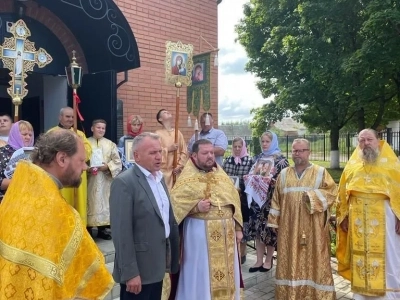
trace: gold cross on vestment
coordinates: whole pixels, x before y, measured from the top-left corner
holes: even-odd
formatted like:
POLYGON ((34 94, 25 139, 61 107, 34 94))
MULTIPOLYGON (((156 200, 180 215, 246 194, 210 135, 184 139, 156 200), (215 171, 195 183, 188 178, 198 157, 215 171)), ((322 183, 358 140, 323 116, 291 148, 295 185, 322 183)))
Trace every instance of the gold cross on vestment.
MULTIPOLYGON (((205 199, 209 199, 211 198, 211 194, 212 184, 217 184, 218 182, 216 178, 215 177, 215 173, 213 172, 209 172, 199 179, 199 182, 206 183, 206 188, 203 193, 204 193, 204 197, 205 199)), ((221 210, 220 202, 217 196, 215 200, 218 205, 219 211, 218 215, 221 217, 223 215, 223 212, 221 210)))
POLYGON ((365 175, 367 176, 364 176, 364 179, 366 183, 370 183, 371 181, 371 177, 369 175, 365 175))

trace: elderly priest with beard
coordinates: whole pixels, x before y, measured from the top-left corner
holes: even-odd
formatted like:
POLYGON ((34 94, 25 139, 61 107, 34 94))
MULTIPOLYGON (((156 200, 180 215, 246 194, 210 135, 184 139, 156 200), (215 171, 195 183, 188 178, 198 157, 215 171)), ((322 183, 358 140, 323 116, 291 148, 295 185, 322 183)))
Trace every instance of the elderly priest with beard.
POLYGON ((350 281, 355 300, 366 299, 400 299, 400 164, 396 155, 387 143, 378 139, 377 132, 371 129, 363 129, 358 136, 359 144, 347 164, 340 180, 337 212, 338 232, 337 236, 338 242, 337 253, 339 274, 350 281))
POLYGON ((214 148, 210 141, 203 139, 195 142, 192 149, 192 156, 185 166, 179 178, 171 191, 171 199, 178 225, 183 222, 183 254, 181 262, 181 269, 176 296, 175 300, 219 300, 230 299, 239 300, 241 295, 241 282, 238 247, 242 237, 242 219, 239 194, 231 180, 215 161, 214 148))

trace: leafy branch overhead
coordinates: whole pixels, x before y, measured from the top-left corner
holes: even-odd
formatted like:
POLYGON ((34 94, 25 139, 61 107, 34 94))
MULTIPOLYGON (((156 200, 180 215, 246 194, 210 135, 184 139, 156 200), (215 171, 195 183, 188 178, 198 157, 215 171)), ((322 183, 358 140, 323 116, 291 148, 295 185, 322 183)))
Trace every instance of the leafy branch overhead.
POLYGON ((258 132, 289 113, 310 127, 330 131, 332 150, 337 150, 339 131, 343 128, 357 130, 367 127, 378 128, 385 125, 388 121, 400 117, 399 91, 400 87, 400 0, 393 1, 387 0, 313 0, 305 1, 283 0, 252 0, 243 7, 244 17, 236 27, 239 42, 246 48, 249 59, 246 70, 255 74, 259 78, 258 87, 265 98, 275 96, 272 102, 252 110, 254 117, 252 127, 258 132))

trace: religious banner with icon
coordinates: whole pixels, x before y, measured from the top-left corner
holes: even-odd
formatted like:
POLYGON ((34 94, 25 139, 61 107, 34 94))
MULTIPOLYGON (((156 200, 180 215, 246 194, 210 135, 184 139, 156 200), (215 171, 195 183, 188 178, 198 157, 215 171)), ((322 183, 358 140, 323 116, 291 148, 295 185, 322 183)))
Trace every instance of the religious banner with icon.
POLYGON ((189 44, 183 44, 179 41, 175 43, 167 40, 166 45, 165 75, 166 82, 175 85, 178 81, 183 85, 190 86, 192 83, 192 76, 193 62, 192 58, 193 54, 193 45, 189 44))
POLYGON ((248 175, 244 177, 245 188, 245 192, 249 195, 248 199, 249 203, 248 202, 249 207, 252 198, 261 208, 266 201, 271 180, 276 173, 276 169, 274 165, 274 160, 269 158, 261 157, 252 167, 248 175))
MULTIPOLYGON (((175 131, 174 142, 178 144, 179 125, 180 103, 180 89, 183 85, 190 86, 192 83, 192 76, 193 62, 192 58, 193 54, 193 45, 189 44, 184 44, 180 41, 176 42, 176 43, 167 40, 166 45, 165 74, 165 79, 168 84, 173 84, 176 89, 176 96, 175 119, 175 131)), ((174 151, 173 168, 175 169, 177 165, 178 155, 177 150, 174 151)), ((177 175, 173 174, 173 183, 175 183, 177 175)))
POLYGON ((18 106, 22 104, 22 100, 28 93, 25 80, 27 76, 26 72, 33 71, 34 66, 37 65, 40 69, 51 63, 53 59, 43 48, 36 50, 34 43, 26 39, 32 34, 23 20, 19 20, 12 25, 10 31, 14 36, 10 38, 5 38, 3 45, 0 48, 0 58, 3 62, 4 67, 10 70, 11 81, 9 82, 10 86, 7 90, 8 94, 11 96, 13 104, 15 105, 15 117, 18 121, 18 106))
POLYGON ((201 107, 207 113, 210 109, 211 104, 210 97, 210 59, 211 53, 206 53, 193 56, 192 86, 188 87, 187 92, 187 111, 189 115, 193 114, 198 120, 201 107))

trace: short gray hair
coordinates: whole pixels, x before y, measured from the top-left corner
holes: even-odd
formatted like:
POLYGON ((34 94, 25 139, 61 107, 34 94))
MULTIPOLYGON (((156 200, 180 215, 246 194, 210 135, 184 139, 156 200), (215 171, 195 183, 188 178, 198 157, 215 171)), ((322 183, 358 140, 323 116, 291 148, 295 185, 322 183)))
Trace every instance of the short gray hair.
POLYGON ((158 135, 154 133, 148 132, 144 132, 140 134, 133 139, 132 147, 132 151, 135 152, 142 143, 145 138, 148 137, 155 140, 159 140, 160 139, 159 135, 158 135))
POLYGON ((73 110, 73 108, 69 107, 64 107, 60 109, 60 114, 58 115, 63 116, 64 115, 65 111, 70 110, 74 111, 73 110))
POLYGON ((369 132, 373 134, 377 139, 379 139, 379 135, 377 131, 373 129, 369 128, 367 128, 362 130, 358 133, 357 137, 358 136, 362 133, 365 132, 369 132))
POLYGON ((305 143, 308 149, 309 147, 310 149, 310 143, 307 139, 303 138, 296 138, 295 140, 294 138, 292 145, 298 143, 305 143))

